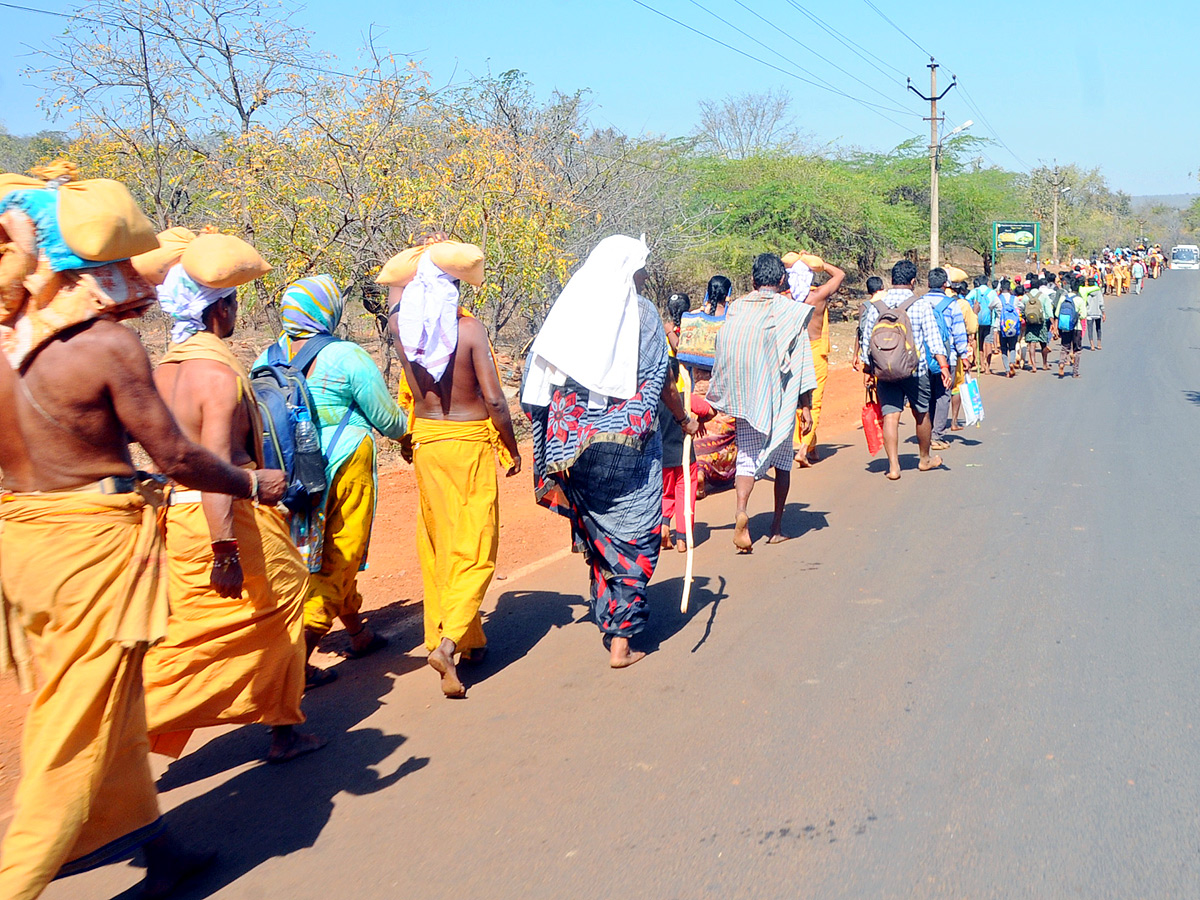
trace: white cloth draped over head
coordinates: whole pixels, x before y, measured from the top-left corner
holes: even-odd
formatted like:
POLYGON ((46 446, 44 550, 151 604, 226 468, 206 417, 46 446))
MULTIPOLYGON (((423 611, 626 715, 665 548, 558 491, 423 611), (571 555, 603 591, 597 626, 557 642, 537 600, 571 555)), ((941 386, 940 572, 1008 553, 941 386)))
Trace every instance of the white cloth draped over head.
POLYGON ((182 343, 205 328, 202 315, 207 308, 225 296, 236 295, 236 288, 212 288, 201 285, 189 277, 181 264, 176 264, 170 268, 162 285, 157 287, 157 294, 162 309, 174 319, 170 337, 173 343, 182 343))
POLYGON ((789 289, 793 300, 803 302, 809 294, 814 278, 814 272, 808 265, 801 260, 797 260, 792 266, 787 269, 789 289))
POLYGON ((563 385, 569 377, 590 391, 593 406, 607 398, 628 399, 636 392, 640 325, 639 301, 633 275, 644 267, 650 251, 644 240, 616 234, 601 241, 566 285, 550 311, 531 348, 522 402, 534 406, 549 406, 554 387, 563 385))
POLYGON ((419 261, 415 278, 403 289, 397 316, 397 332, 409 362, 422 366, 437 381, 442 377, 457 346, 459 289, 457 281, 433 263, 428 253, 423 253, 419 261))

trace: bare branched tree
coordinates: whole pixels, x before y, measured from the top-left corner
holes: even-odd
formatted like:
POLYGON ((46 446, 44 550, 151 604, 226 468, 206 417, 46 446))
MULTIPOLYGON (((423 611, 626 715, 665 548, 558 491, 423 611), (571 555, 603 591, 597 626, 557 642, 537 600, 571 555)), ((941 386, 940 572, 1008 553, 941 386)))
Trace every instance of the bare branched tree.
POLYGON ((748 93, 728 96, 721 100, 701 100, 700 105, 700 121, 696 137, 701 147, 731 159, 743 159, 765 151, 798 149, 804 140, 796 125, 791 109, 792 101, 790 94, 783 88, 762 93, 748 93))

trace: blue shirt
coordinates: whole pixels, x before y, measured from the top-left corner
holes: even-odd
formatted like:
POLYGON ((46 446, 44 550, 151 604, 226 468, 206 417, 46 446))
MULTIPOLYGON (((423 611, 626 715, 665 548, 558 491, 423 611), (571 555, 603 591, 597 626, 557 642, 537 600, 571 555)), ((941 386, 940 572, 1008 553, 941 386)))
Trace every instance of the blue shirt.
MULTIPOLYGON (((949 336, 949 340, 945 348, 949 367, 954 370, 959 356, 965 356, 969 349, 968 337, 963 316, 958 303, 941 291, 931 291, 923 299, 928 301, 936 314, 938 306, 949 299, 942 314, 945 330, 949 336)), ((930 371, 941 372, 931 353, 929 363, 930 371)))

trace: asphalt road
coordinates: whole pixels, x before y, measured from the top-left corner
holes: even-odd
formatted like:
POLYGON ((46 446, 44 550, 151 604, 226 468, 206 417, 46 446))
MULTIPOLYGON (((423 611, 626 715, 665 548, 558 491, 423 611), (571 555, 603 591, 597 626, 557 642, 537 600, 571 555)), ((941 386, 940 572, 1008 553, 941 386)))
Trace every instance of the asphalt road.
MULTIPOLYGON (((498 587, 487 622, 493 654, 466 701, 444 701, 420 659, 418 622, 396 634, 397 652, 342 666, 343 679, 305 700, 312 728, 332 738, 328 750, 285 767, 262 766, 263 728, 224 732, 165 771, 161 784, 168 820, 189 841, 219 848, 222 863, 183 898, 572 898, 1194 898, 1200 895, 1200 751, 1197 744, 1200 623, 1197 607, 1200 416, 1200 272, 1169 272, 1138 297, 1111 301, 1104 351, 1085 353, 1078 380, 1041 374, 983 381, 987 420, 944 454, 949 469, 887 483, 853 432, 818 469, 797 474, 787 523, 801 539, 736 558, 730 545, 731 495, 705 500, 692 615, 677 614, 682 558, 667 555, 655 580, 651 657, 629 671, 610 672, 595 627, 584 620, 585 566, 573 557, 498 587)), ((136 867, 116 866, 54 885, 50 900, 111 898, 141 877, 136 867)), ((768 484, 753 497, 758 533, 767 525, 768 484)))

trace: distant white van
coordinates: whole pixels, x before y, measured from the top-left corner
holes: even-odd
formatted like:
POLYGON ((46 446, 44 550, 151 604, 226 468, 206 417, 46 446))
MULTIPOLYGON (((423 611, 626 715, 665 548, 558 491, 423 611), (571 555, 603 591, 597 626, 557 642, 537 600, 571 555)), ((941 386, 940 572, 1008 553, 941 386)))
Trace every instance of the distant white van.
POLYGON ((1170 255, 1170 269, 1200 269, 1200 247, 1193 245, 1179 245, 1172 248, 1170 255))

